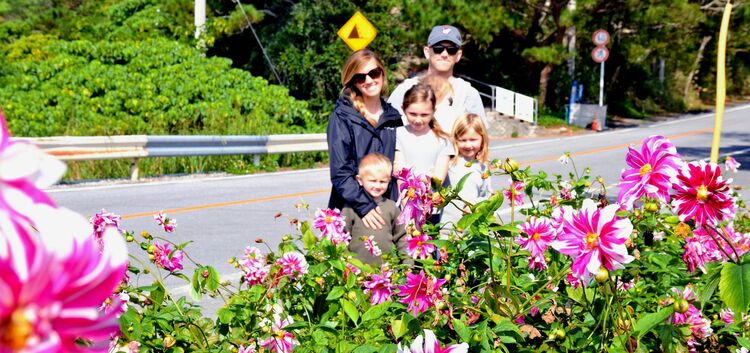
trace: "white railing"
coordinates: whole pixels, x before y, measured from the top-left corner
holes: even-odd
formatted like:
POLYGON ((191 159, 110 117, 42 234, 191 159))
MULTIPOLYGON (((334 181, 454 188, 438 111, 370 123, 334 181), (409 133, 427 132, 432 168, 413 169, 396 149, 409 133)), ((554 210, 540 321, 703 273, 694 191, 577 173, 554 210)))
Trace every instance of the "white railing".
POLYGON ((536 124, 538 115, 538 104, 535 98, 511 91, 498 86, 487 83, 465 76, 460 76, 464 79, 471 82, 477 89, 477 85, 485 90, 489 89, 489 93, 478 90, 480 95, 489 99, 491 103, 491 108, 499 113, 536 124))

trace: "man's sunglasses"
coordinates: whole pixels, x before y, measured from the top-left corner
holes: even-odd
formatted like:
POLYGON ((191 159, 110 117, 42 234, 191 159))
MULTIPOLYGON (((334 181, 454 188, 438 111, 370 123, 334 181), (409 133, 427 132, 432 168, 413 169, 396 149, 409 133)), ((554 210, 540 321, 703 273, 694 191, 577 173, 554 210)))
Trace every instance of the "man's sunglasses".
POLYGON ((431 47, 432 51, 436 54, 439 55, 445 50, 447 50, 448 54, 452 56, 453 55, 457 54, 458 50, 459 52, 459 47, 453 46, 448 46, 436 45, 431 47))
POLYGON ((349 81, 356 84, 362 84, 366 82, 367 75, 368 76, 373 80, 378 79, 382 76, 383 72, 384 71, 380 68, 377 68, 373 69, 367 73, 358 73, 352 76, 352 79, 349 81))

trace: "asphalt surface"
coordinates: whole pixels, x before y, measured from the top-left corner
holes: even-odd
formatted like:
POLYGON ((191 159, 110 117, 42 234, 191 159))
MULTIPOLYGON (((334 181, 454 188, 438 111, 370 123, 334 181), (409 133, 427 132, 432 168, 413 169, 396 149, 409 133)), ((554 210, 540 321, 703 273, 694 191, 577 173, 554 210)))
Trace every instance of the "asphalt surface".
MULTIPOLYGON (((226 262, 228 258, 241 256, 246 245, 255 245, 255 238, 263 238, 274 250, 283 235, 296 232, 291 222, 291 218, 310 219, 317 208, 326 206, 330 187, 327 168, 300 171, 226 177, 191 179, 123 185, 75 186, 50 189, 50 194, 60 205, 74 210, 88 217, 102 209, 124 216, 122 227, 138 234, 144 230, 178 243, 192 241, 187 250, 191 257, 201 263, 213 265, 227 279, 238 279, 238 271, 226 262), (164 233, 152 218, 161 209, 177 220, 177 232, 170 234, 164 233), (298 203, 310 204, 309 210, 298 211, 294 206, 298 203)), ((523 166, 530 165, 535 170, 544 170, 550 174, 559 173, 566 175, 573 170, 571 165, 562 165, 557 159, 565 152, 570 152, 579 171, 589 166, 593 175, 601 175, 611 187, 609 193, 616 195, 616 185, 621 171, 625 166, 625 155, 629 144, 639 144, 647 136, 656 134, 669 137, 683 157, 689 160, 709 158, 714 120, 712 113, 671 118, 659 123, 574 136, 502 140, 491 142, 492 158, 512 157, 523 166)), ((722 131, 720 156, 730 154, 742 164, 740 172, 725 176, 734 178, 734 185, 750 185, 750 104, 726 109, 722 131)), ((494 176, 492 180, 493 189, 507 186, 507 181, 494 176)), ((169 281, 175 293, 186 294, 186 288, 169 281)), ((132 252, 143 258, 143 252, 132 246, 132 252)), ((744 188, 741 192, 746 199, 750 194, 744 188)), ((508 210, 500 210, 501 214, 509 214, 508 210)))

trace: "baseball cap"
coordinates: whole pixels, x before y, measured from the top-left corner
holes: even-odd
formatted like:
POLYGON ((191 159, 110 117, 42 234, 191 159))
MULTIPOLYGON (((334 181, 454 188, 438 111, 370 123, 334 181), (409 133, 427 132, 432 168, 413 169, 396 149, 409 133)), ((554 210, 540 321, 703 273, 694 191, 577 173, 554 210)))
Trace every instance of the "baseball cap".
POLYGON ((456 27, 448 25, 440 25, 432 28, 432 30, 428 38, 428 42, 427 43, 430 47, 442 41, 449 41, 459 46, 462 46, 462 40, 461 35, 459 31, 456 27))

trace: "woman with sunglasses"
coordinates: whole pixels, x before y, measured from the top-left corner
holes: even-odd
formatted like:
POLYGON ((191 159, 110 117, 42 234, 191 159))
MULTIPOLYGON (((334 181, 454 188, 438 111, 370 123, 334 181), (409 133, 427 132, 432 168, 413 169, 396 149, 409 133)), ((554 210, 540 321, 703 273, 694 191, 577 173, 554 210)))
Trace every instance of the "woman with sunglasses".
MULTIPOLYGON (((378 152, 393 160, 395 152, 396 138, 396 128, 403 125, 400 113, 382 98, 387 89, 387 83, 384 65, 373 51, 365 49, 353 53, 345 63, 342 72, 342 92, 330 117, 327 130, 332 188, 328 207, 341 209, 346 205, 355 210, 362 219, 365 226, 371 229, 381 229, 386 224, 376 203, 362 188, 356 180, 360 159, 369 153, 378 152)), ((384 196, 395 201, 398 195, 395 180, 392 179, 388 190, 384 196)))

